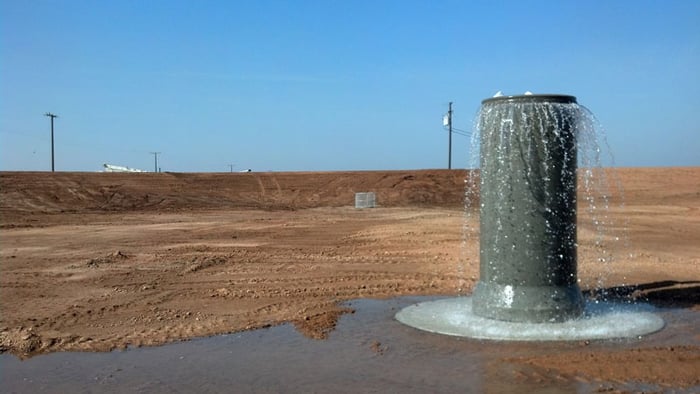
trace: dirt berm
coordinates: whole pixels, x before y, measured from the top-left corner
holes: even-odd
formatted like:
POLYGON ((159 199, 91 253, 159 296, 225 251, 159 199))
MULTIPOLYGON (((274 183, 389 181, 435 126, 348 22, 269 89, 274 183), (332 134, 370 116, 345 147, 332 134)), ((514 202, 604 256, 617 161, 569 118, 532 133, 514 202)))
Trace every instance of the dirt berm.
POLYGON ((414 170, 407 171, 311 172, 229 173, 144 173, 8 172, 0 173, 0 212, 7 214, 19 212, 41 212, 45 213, 68 212, 154 210, 176 210, 237 208, 254 209, 298 209, 320 207, 353 206, 355 192, 376 192, 378 205, 385 207, 417 206, 458 207, 462 205, 466 170, 414 170))

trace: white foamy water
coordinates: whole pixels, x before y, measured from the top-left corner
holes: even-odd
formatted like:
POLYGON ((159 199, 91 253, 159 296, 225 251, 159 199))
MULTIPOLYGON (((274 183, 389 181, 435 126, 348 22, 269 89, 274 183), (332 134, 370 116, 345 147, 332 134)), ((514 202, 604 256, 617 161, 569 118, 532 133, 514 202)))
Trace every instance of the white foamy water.
POLYGON ((664 326, 664 321, 653 313, 655 308, 649 305, 593 301, 586 304, 584 315, 580 318, 559 323, 523 323, 488 319, 472 314, 472 297, 458 297, 434 301, 419 303, 403 309, 396 314, 396 319, 402 323, 421 330, 446 335, 493 340, 534 341, 563 341, 593 339, 605 339, 635 337, 649 334, 661 330, 664 326))

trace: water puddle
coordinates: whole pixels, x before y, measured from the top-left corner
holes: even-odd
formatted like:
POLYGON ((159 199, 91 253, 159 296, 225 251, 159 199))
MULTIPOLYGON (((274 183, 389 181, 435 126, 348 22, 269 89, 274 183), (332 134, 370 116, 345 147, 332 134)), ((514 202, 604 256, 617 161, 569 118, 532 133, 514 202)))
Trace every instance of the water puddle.
POLYGON ((11 355, 0 355, 3 392, 223 392, 488 392, 509 393, 522 392, 581 393, 604 389, 640 391, 661 390, 655 386, 629 382, 604 382, 577 377, 564 376, 511 360, 574 350, 585 346, 586 351, 603 349, 611 351, 639 347, 697 345, 700 341, 700 314, 684 309, 661 309, 660 314, 667 324, 664 330, 641 339, 609 340, 583 342, 495 342, 432 334, 406 326, 393 318, 399 310, 416 303, 440 299, 433 297, 403 297, 389 300, 358 300, 347 303, 357 312, 343 316, 327 340, 315 340, 304 337, 290 325, 188 341, 157 347, 135 348, 107 353, 52 353, 22 361, 11 355))

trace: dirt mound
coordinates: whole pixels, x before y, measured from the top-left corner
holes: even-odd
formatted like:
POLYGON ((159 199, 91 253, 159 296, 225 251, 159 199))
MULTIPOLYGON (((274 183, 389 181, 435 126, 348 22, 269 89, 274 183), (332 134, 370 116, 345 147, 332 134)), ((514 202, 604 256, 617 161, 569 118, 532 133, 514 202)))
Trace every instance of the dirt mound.
POLYGON ((376 192, 378 205, 389 207, 414 206, 458 207, 462 204, 466 170, 416 170, 407 171, 320 172, 272 173, 140 173, 6 172, 0 173, 0 212, 38 212, 47 213, 70 212, 79 213, 113 211, 147 211, 235 208, 258 209, 297 209, 327 206, 353 206, 355 192, 376 192))

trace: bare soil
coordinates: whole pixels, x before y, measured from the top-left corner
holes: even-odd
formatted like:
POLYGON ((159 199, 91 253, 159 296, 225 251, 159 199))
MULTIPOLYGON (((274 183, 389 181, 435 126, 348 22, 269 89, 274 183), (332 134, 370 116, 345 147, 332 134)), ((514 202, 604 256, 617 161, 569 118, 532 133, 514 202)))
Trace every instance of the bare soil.
MULTIPOLYGON (((192 338, 266 327, 289 322, 308 337, 323 339, 333 329, 339 316, 349 311, 338 303, 356 298, 385 298, 403 295, 451 295, 470 292, 478 276, 478 216, 463 213, 466 170, 418 170, 314 173, 145 174, 0 172, 0 350, 24 357, 55 351, 106 351, 127 346, 156 345, 192 338), (354 210, 354 192, 375 191, 379 208, 354 210), (470 239, 464 247, 464 227, 470 239)), ((582 287, 592 294, 601 286, 614 296, 645 299, 661 307, 683 308, 700 314, 700 167, 686 168, 637 168, 609 170, 612 183, 623 187, 624 199, 617 193, 605 211, 579 212, 579 276, 582 287), (608 231, 601 235, 594 222, 604 222, 608 231)), ((700 328, 691 328, 674 347, 639 347, 631 350, 579 349, 508 360, 560 373, 607 381, 637 381, 674 387, 700 386, 700 328)))

